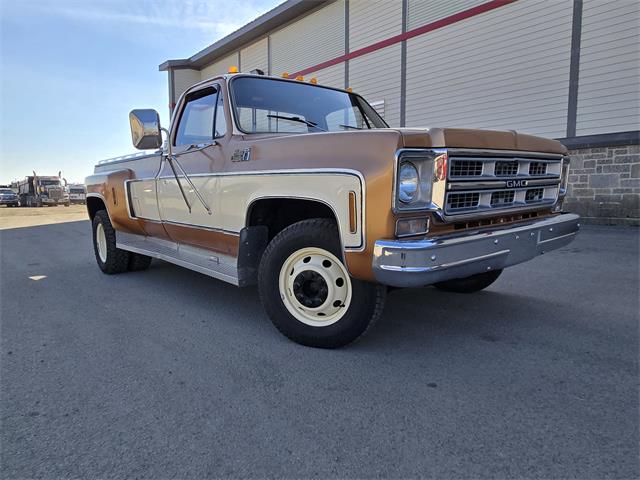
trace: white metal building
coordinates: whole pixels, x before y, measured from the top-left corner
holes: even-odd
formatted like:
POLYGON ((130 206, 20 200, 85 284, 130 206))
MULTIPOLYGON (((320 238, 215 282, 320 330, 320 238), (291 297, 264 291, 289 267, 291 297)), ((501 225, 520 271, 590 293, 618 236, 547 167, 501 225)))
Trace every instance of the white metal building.
POLYGON ((165 61, 159 69, 168 72, 171 108, 188 85, 225 72, 233 65, 247 72, 257 67, 272 75, 290 74, 318 78, 318 83, 342 88, 351 87, 370 101, 391 126, 423 127, 428 126, 511 129, 562 140, 574 153, 569 204, 589 218, 626 223, 638 223, 640 188, 640 2, 631 0, 290 0, 187 59, 165 61))

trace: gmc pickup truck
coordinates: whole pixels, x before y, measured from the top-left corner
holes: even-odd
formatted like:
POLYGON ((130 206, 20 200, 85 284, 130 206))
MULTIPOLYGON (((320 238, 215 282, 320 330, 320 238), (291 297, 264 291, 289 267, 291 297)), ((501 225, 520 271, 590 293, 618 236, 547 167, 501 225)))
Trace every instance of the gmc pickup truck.
POLYGON ((169 130, 162 129, 157 111, 133 110, 129 116, 134 146, 150 152, 101 161, 86 180, 88 213, 92 222, 95 256, 99 268, 107 274, 146 269, 155 257, 242 287, 257 283, 261 302, 276 328, 291 339, 306 346, 333 348, 351 343, 368 330, 381 315, 388 287, 432 286, 449 292, 474 293, 494 283, 504 269, 570 243, 579 231, 579 216, 562 211, 569 165, 567 150, 560 142, 514 132, 445 128, 391 128, 361 96, 346 90, 324 87, 312 82, 254 74, 238 73, 212 78, 192 86, 179 98, 169 130))

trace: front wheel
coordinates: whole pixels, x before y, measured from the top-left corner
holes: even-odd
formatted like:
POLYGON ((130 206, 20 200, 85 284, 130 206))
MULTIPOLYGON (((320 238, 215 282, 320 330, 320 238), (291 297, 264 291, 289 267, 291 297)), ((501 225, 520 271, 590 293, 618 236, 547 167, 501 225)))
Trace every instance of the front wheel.
POLYGON ((326 219, 310 219, 293 224, 282 231, 270 242, 262 257, 259 269, 258 282, 261 301, 266 312, 278 330, 292 340, 303 345, 321 348, 337 348, 353 342, 365 333, 381 315, 386 294, 385 287, 351 278, 342 260, 338 231, 334 221, 326 219))
POLYGON ((459 293, 474 293, 486 288, 495 282, 502 272, 502 269, 479 273, 466 278, 449 280, 434 284, 435 287, 444 291, 459 293))
POLYGON ((95 258, 99 267, 104 273, 109 274, 121 273, 127 271, 129 263, 129 252, 116 247, 116 232, 111 223, 108 214, 105 210, 100 210, 95 215, 93 222, 93 238, 95 258))

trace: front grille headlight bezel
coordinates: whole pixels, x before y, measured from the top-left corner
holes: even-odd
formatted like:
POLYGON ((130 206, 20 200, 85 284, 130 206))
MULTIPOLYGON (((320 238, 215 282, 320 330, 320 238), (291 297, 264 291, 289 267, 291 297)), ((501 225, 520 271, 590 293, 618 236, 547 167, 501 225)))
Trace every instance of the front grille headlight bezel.
POLYGON ((432 209, 432 200, 434 173, 434 161, 438 153, 433 150, 425 149, 401 149, 396 154, 394 176, 393 209, 394 213, 426 210, 432 209), (413 196, 409 198, 401 194, 403 191, 401 183, 402 179, 401 172, 403 165, 407 172, 411 165, 417 171, 417 188, 413 196))
POLYGON ((561 173, 560 177, 559 194, 559 198, 563 198, 566 195, 568 187, 568 182, 570 162, 570 157, 564 156, 562 159, 561 173))

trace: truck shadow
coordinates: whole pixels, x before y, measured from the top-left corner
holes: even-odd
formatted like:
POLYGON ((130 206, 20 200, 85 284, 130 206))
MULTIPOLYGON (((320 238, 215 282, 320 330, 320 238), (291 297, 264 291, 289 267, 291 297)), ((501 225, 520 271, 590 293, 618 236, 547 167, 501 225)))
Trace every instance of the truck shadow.
MULTIPOLYGON (((112 297, 145 304, 145 315, 152 319, 141 328, 160 326, 168 330, 199 325, 206 327, 206 335, 217 336, 231 335, 287 352, 301 347, 281 336, 271 324, 262 308, 256 286, 241 288, 156 259, 147 271, 113 275, 103 275, 95 265, 89 221, 2 231, 3 268, 8 267, 6 274, 16 276, 23 283, 29 275, 44 274, 70 287, 60 294, 67 297, 70 291, 86 292, 89 296, 101 291, 109 291, 112 297), (175 319, 170 312, 177 304, 183 313, 175 319), (18 258, 29 258, 25 264, 18 258)), ((393 352, 400 349, 405 353, 424 355, 426 350, 437 352, 463 346, 470 341, 485 344, 516 344, 532 330, 543 325, 556 329, 559 319, 566 323, 578 317, 581 306, 546 298, 522 286, 522 293, 513 289, 519 272, 506 270, 496 283, 484 291, 469 295, 446 293, 431 287, 390 291, 383 316, 365 337, 342 351, 349 355, 359 352, 393 352)), ((95 308, 83 300, 84 296, 69 300, 81 316, 92 316, 95 308)))
MULTIPOLYGON (((488 290, 468 295, 443 292, 431 287, 396 290, 389 293, 384 313, 375 326, 362 339, 343 350, 356 351, 393 350, 401 347, 405 353, 412 351, 424 353, 425 349, 441 349, 466 337, 488 343, 508 342, 513 345, 517 344, 519 335, 513 333, 521 326, 524 331, 543 322, 553 323, 555 316, 562 316, 562 308, 539 297, 516 294, 500 290, 500 280, 488 290)), ((263 334, 280 337, 263 311, 256 286, 240 288, 164 262, 154 261, 150 270, 137 275, 145 275, 145 282, 151 282, 151 288, 165 289, 169 282, 177 296, 188 298, 190 307, 195 311, 208 312, 208 320, 214 329, 216 323, 236 322, 239 328, 251 336, 258 330, 266 330, 263 334)), ((292 343, 283 338, 279 339, 286 343, 292 343)))

